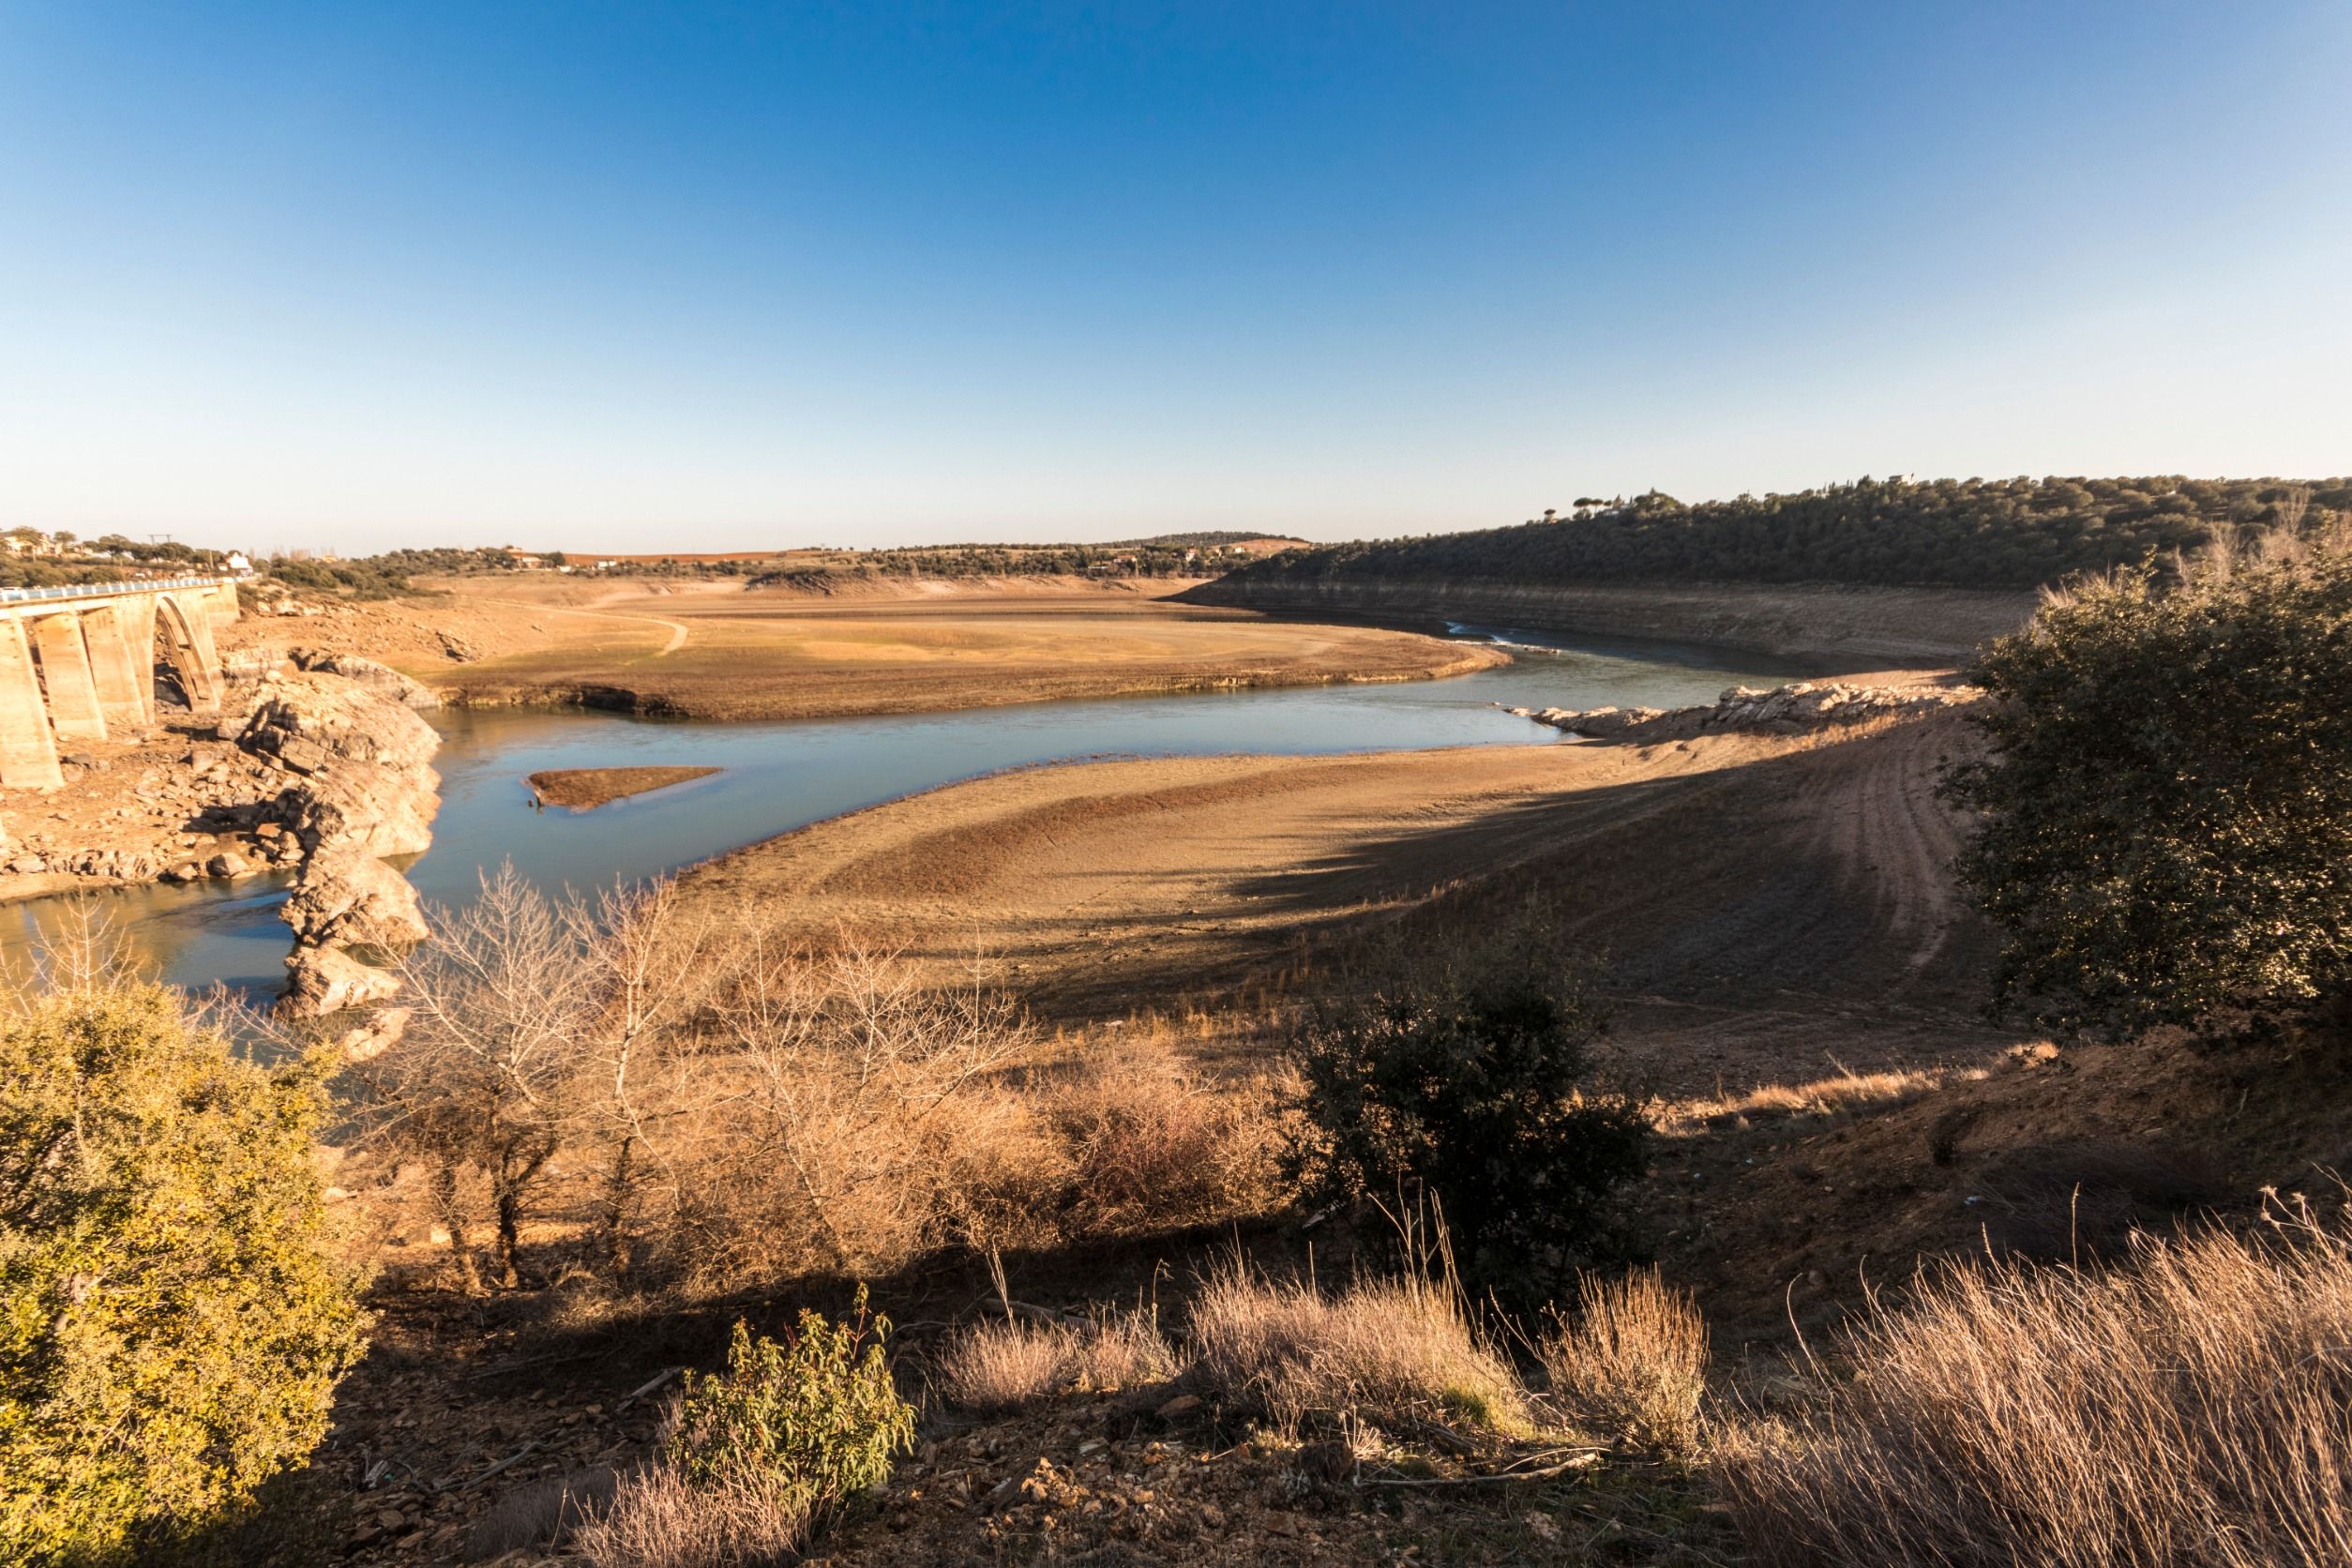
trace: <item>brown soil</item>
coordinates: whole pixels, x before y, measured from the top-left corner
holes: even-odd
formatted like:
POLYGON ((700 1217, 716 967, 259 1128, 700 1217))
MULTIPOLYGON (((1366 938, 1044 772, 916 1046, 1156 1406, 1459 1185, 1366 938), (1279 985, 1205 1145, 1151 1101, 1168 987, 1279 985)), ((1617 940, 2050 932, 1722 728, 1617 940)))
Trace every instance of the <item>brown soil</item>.
POLYGON ((1384 628, 1320 626, 1167 601, 1185 581, 957 580, 868 584, 855 594, 818 595, 699 580, 604 580, 535 573, 445 580, 444 596, 324 606, 318 616, 249 618, 231 634, 237 648, 313 641, 381 660, 433 685, 447 701, 463 705, 564 702, 716 719, 783 718, 934 711, 1070 698, 1425 678, 1470 671, 1505 661, 1500 651, 1384 628))
MULTIPOLYGON (((821 928, 837 920, 894 934, 917 953, 961 963, 976 947, 1002 959, 1005 979, 1048 1015, 1078 1025, 1142 1013, 1279 1017, 1290 997, 1322 988, 1363 934, 1402 921, 1441 943, 1490 923, 1532 891, 1551 897, 1576 945, 1597 956, 1617 1012, 1606 1069, 1655 1100, 1666 1129, 1643 1220, 1671 1278, 1696 1290, 1726 1349, 1831 1323, 1861 1303, 1866 1281, 1902 1278, 1921 1256, 1964 1254, 1983 1244, 1985 1184, 2019 1149, 2085 1145, 2206 1150, 2239 1195, 2346 1154, 2329 1112, 2342 1093, 2277 1093, 2280 1071, 2217 1063, 2180 1046, 2050 1053, 2030 1030, 1990 1024, 1982 1014, 1992 937, 1950 880, 1960 826, 1935 794, 1940 764, 1973 743, 1958 715, 1824 735, 1713 735, 1653 746, 1589 744, 1310 759, 1223 758, 1103 763, 1034 770, 978 781, 811 827, 721 859, 687 879, 704 896, 756 898, 821 928), (1974 1128, 1938 1161, 1935 1130, 1948 1114, 1974 1128)), ((1263 1052, 1264 1033, 1211 1029, 1201 1048, 1263 1052)))
POLYGON ((660 766, 656 765, 540 771, 527 776, 526 781, 540 803, 583 812, 623 798, 656 791, 720 773, 721 768, 703 766, 660 766))
MULTIPOLYGON (((1669 1280, 1695 1292, 1713 1329, 1721 1379, 1769 1403, 1792 1324, 1832 1355, 1835 1324, 1877 1289, 1892 1301, 1922 1260, 2012 1245, 2095 1246, 2118 1178, 2243 1206, 2261 1184, 2317 1190, 2345 1161, 2342 1050, 2209 1054, 2175 1041, 2066 1052, 1978 1016, 1990 938, 1949 882, 1958 827, 1934 792, 1939 761, 1972 744, 1967 725, 1951 714, 1820 734, 1707 734, 1653 745, 1576 743, 1314 759, 1218 758, 1085 764, 1008 773, 823 823, 721 859, 686 879, 690 897, 754 900, 823 931, 846 921, 960 965, 977 942, 1082 1047, 1131 1035, 1138 1014, 1177 1015, 1191 997, 1200 1052, 1264 1053, 1294 997, 1340 984, 1364 936, 1397 927, 1434 944, 1488 926, 1532 892, 1549 895, 1617 1004, 1606 1072, 1652 1098, 1664 1136, 1635 1215, 1669 1280)), ((879 1508, 818 1543, 819 1560, 868 1565, 943 1561, 1724 1561, 1738 1556, 1698 1477, 1621 1450, 1559 1485, 1395 1489, 1317 1482, 1313 1458, 1206 1412, 1162 1420, 1156 1402, 1074 1395, 1033 1414, 976 1424, 936 1413, 879 1508)), ((537 1441, 512 1476, 549 1476, 641 1452, 650 1417, 617 1399, 671 1361, 709 1362, 726 1313, 581 1338, 575 1353, 483 1335, 460 1309, 413 1313, 344 1395, 328 1467, 356 1472, 394 1455, 427 1481, 464 1477, 537 1441), (470 1356, 473 1382, 415 1368, 470 1356)), ((1007 1262, 1025 1300, 1068 1308, 1150 1293, 1179 1318, 1184 1283, 1215 1245, 1315 1261, 1337 1278, 1354 1244, 1344 1219, 1303 1237, 1288 1223, 1007 1262)), ((386 1485, 362 1499, 363 1561, 447 1561, 499 1483, 442 1492, 386 1485)), ((988 1309, 978 1264, 943 1259, 875 1287, 917 1369, 951 1322, 988 1309)), ((835 1288, 814 1283, 745 1306, 765 1325, 835 1288)), ((1417 1455, 1438 1480, 1469 1462, 1440 1446, 1417 1455)), ((2167 1224, 2166 1201, 2150 1199, 2133 1217, 2167 1224)))

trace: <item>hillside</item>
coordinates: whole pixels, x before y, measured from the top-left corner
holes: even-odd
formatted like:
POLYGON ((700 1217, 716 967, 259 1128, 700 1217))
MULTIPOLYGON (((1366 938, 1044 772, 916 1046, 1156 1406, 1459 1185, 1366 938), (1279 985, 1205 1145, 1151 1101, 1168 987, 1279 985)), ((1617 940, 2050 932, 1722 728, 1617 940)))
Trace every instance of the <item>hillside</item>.
POLYGON ((1688 505, 1655 491, 1621 503, 1582 502, 1572 515, 1515 526, 1415 538, 1344 544, 1284 553, 1232 574, 1244 583, 1281 586, 1434 578, 1506 580, 1522 586, 1623 582, 1820 583, 2014 590, 2206 543, 2237 528, 2298 524, 2310 507, 2352 507, 2352 480, 2205 480, 2159 476, 2117 479, 1871 480, 1811 490, 1688 505))

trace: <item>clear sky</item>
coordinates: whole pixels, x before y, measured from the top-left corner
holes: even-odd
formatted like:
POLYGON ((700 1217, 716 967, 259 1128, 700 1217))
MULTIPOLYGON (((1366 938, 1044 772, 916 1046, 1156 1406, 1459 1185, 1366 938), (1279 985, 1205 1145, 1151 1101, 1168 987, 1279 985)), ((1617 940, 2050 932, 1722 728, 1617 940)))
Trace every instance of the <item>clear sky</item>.
POLYGON ((270 548, 505 542, 594 550, 1113 537, 1198 526, 1359 537, 1482 526, 1652 484, 1689 499, 1886 474, 2343 474, 2352 451, 2352 4, 1983 3, 1092 6, 170 4, 0 0, 0 521, 270 548))

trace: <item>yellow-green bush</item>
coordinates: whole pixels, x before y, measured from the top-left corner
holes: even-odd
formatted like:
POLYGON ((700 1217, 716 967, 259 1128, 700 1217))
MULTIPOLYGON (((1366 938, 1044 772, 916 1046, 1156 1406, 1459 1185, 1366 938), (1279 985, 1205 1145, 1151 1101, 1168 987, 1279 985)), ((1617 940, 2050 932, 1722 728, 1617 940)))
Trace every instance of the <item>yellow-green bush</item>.
POLYGON ((710 1487, 746 1481, 776 1486, 818 1522, 854 1494, 887 1478, 896 1455, 912 1446, 913 1411, 897 1391, 882 1353, 887 1319, 866 1321, 862 1292, 855 1318, 837 1323, 805 1310, 787 1344, 751 1335, 741 1322, 735 1324, 725 1374, 688 1378, 664 1449, 664 1460, 692 1484, 710 1487))
POLYGON ((0 1557, 11 1561, 96 1563, 133 1560, 183 1532, 234 1513, 266 1477, 307 1455, 324 1432, 333 1387, 364 1345, 357 1276, 332 1255, 313 1138, 325 1108, 322 1063, 303 1062, 270 1070, 236 1057, 219 1033, 189 1026, 171 991, 128 982, 31 998, 0 1021, 0 1557))

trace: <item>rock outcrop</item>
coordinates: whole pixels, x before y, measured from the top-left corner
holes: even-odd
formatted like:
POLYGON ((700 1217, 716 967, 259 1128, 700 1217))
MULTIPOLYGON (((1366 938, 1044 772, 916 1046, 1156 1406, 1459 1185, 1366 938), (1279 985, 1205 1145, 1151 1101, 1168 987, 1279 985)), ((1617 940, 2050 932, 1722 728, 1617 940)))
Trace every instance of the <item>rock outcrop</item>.
POLYGON ((398 978, 364 961, 412 944, 427 935, 414 890, 384 857, 419 853, 430 845, 439 780, 430 764, 440 739, 416 710, 433 704, 430 692, 380 664, 342 655, 256 645, 225 660, 226 691, 209 739, 166 734, 76 753, 63 766, 68 788, 34 825, 11 841, 0 833, 0 876, 20 891, 56 892, 81 879, 116 882, 232 880, 292 869, 298 879, 283 911, 297 942, 285 1008, 297 1013, 332 1011, 382 1000, 398 988, 398 978))
POLYGON ((283 821, 309 854, 315 856, 330 846, 351 846, 379 857, 422 853, 431 844, 430 822, 438 807, 437 776, 421 765, 402 771, 368 762, 345 761, 291 785, 279 799, 283 821))
POLYGON ((1731 687, 1713 705, 1667 710, 1609 706, 1589 710, 1513 708, 1508 711, 1585 739, 1668 740, 1708 731, 1758 730, 1786 732, 1922 714, 1964 704, 1982 695, 1976 688, 1965 686, 1868 686, 1834 682, 1802 682, 1773 688, 1731 687))
POLYGON ((275 814, 304 856, 295 887, 282 912, 298 943, 288 962, 294 977, 280 1007, 299 1015, 319 1015, 383 1001, 400 989, 397 976, 364 962, 348 949, 399 950, 427 935, 414 889, 383 857, 422 852, 430 844, 439 780, 429 763, 440 739, 407 701, 405 678, 370 661, 305 652, 293 656, 303 668, 273 674, 262 682, 237 741, 246 749, 273 759, 294 777, 278 798, 275 814))
POLYGON ((298 669, 340 676, 415 711, 433 711, 442 705, 432 689, 384 664, 355 655, 311 648, 296 648, 289 656, 298 669))
POLYGON ((279 1005, 294 1016, 316 1017, 386 1001, 400 991, 399 977, 369 965, 336 946, 299 946, 285 961, 291 972, 290 988, 279 1005))
POLYGON ((277 674, 262 681, 251 714, 238 738, 246 749, 274 756, 295 772, 314 774, 337 760, 377 763, 402 770, 427 764, 438 746, 438 734, 401 701, 350 678, 316 670, 277 674))
POLYGON ((305 866, 295 889, 280 912, 300 943, 339 947, 404 948, 426 939, 429 932, 421 914, 415 891, 400 873, 364 848, 339 843, 312 857, 305 866))

